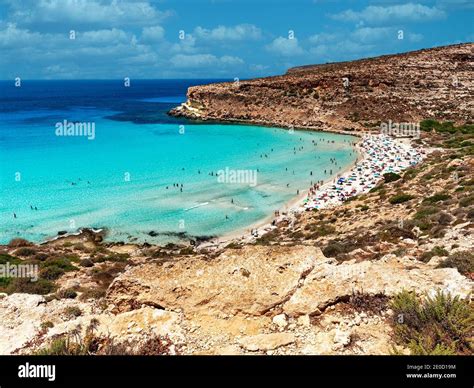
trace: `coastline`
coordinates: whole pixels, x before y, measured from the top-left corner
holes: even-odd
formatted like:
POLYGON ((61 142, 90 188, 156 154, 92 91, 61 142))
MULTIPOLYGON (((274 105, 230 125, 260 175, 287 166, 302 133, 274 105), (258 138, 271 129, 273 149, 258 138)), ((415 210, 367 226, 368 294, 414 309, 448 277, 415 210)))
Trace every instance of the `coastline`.
MULTIPOLYGON (((309 196, 311 188, 307 188, 298 195, 292 198, 272 213, 247 226, 239 228, 219 236, 213 237, 196 245, 197 248, 212 249, 219 249, 231 243, 249 243, 253 242, 260 237, 276 228, 276 224, 283 222, 293 223, 295 219, 296 214, 306 211, 304 203, 309 196)), ((340 131, 334 131, 334 133, 349 135, 359 138, 353 143, 353 148, 357 154, 355 161, 325 180, 318 186, 318 190, 325 190, 334 184, 338 178, 345 176, 356 171, 356 167, 362 163, 370 161, 370 156, 363 148, 361 144, 367 136, 376 136, 379 134, 369 131, 362 133, 343 133, 340 131)), ((75 238, 85 233, 90 233, 100 235, 105 243, 113 245, 125 245, 140 246, 144 244, 149 244, 155 246, 163 246, 163 244, 144 243, 140 243, 125 241, 108 241, 106 235, 107 226, 98 229, 90 228, 83 228, 74 232, 64 234, 51 237, 37 244, 40 245, 46 244, 61 240, 75 238)), ((396 144, 407 146, 412 150, 416 150, 411 145, 409 139, 397 138, 389 138, 396 144)), ((301 130, 328 132, 328 131, 317 130, 306 128, 301 128, 301 130)), ((355 196, 360 195, 367 191, 356 193, 355 196)), ((377 181, 383 180, 381 176, 377 181)), ((188 240, 183 246, 189 244, 188 240)))
MULTIPOLYGON (((231 243, 249 243, 254 242, 258 238, 278 227, 273 225, 283 221, 293 223, 295 219, 295 215, 303 212, 309 210, 304 203, 305 199, 310 197, 308 194, 311 189, 307 189, 298 196, 293 198, 283 206, 284 211, 280 210, 280 215, 277 217, 270 215, 246 228, 237 230, 219 237, 199 246, 207 248, 219 248, 231 243)), ((408 154, 413 152, 420 159, 415 162, 411 159, 406 166, 400 168, 398 172, 401 172, 410 166, 415 165, 422 161, 424 157, 424 153, 412 146, 410 139, 390 137, 379 134, 359 135, 359 139, 354 147, 358 155, 354 163, 348 166, 342 171, 324 181, 318 188, 317 192, 321 193, 331 189, 336 184, 336 180, 356 173, 361 165, 374 163, 377 156, 372 157, 364 148, 362 143, 368 139, 375 139, 379 136, 380 141, 389 141, 396 147, 404 148, 408 154)), ((381 174, 370 186, 348 197, 355 197, 366 193, 384 179, 381 174)), ((340 206, 345 200, 341 200, 334 203, 328 203, 327 207, 334 208, 340 206)), ((392 171, 392 166, 388 166, 388 170, 392 171)))
MULTIPOLYGON (((281 214, 276 218, 274 214, 270 214, 260 220, 255 222, 250 225, 225 234, 214 239, 206 243, 201 244, 200 247, 208 247, 225 245, 234 242, 249 242, 244 239, 251 237, 251 231, 257 231, 260 236, 270 231, 273 229, 272 220, 281 220, 294 217, 294 214, 303 210, 301 205, 307 196, 310 188, 304 190, 298 195, 292 198, 284 204, 280 208, 275 210, 281 214)), ((357 157, 355 161, 339 172, 323 181, 322 186, 323 186, 331 182, 336 178, 350 171, 360 162, 366 159, 368 155, 360 149, 359 144, 362 139, 362 134, 350 134, 358 138, 353 148, 357 153, 357 157)), ((344 134, 348 135, 348 133, 343 133, 335 131, 332 133, 344 134)), ((324 131, 318 130, 322 132, 327 132, 329 131, 324 131)))

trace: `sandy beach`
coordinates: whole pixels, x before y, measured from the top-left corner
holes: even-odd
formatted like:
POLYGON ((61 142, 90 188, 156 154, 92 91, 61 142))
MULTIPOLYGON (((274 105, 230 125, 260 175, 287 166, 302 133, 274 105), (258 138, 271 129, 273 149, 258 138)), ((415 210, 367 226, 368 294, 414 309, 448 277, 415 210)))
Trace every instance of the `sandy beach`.
POLYGON ((382 180, 385 173, 398 173, 409 167, 417 164, 423 160, 425 151, 412 147, 410 139, 402 138, 395 138, 382 134, 366 134, 361 136, 359 141, 355 144, 354 148, 358 154, 357 160, 351 165, 324 181, 315 184, 292 199, 275 212, 278 216, 272 214, 244 229, 240 229, 201 245, 203 247, 221 246, 233 242, 239 242, 246 243, 254 241, 259 237, 275 228, 275 224, 285 220, 291 223, 296 213, 338 206, 351 197, 368 192, 382 180))

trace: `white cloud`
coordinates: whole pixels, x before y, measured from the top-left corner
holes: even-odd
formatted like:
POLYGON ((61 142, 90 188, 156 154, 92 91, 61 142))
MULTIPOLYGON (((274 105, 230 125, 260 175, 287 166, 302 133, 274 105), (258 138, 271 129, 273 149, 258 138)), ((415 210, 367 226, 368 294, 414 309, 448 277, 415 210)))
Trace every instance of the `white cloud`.
POLYGON ((321 33, 310 36, 308 40, 311 44, 321 44, 330 42, 334 42, 336 40, 340 38, 340 35, 335 33, 321 33))
POLYGON ((236 65, 240 65, 244 64, 244 62, 241 58, 233 56, 225 55, 220 58, 220 62, 225 65, 235 66, 236 65))
POLYGON ((113 44, 130 42, 132 38, 125 31, 118 29, 115 28, 107 30, 101 30, 87 31, 83 33, 77 33, 76 39, 81 41, 81 43, 94 44, 113 44))
POLYGON ((253 40, 257 40, 261 38, 262 34, 260 29, 253 25, 249 24, 241 24, 239 25, 226 27, 221 25, 213 29, 207 29, 197 26, 194 31, 194 35, 198 38, 203 39, 214 41, 234 41, 253 40))
POLYGON ((154 24, 158 21, 169 15, 169 13, 157 10, 150 2, 146 1, 115 0, 111 1, 92 0, 24 0, 20 2, 12 1, 9 4, 13 10, 11 18, 19 24, 28 23, 69 23, 84 24, 91 23, 113 25, 119 24, 123 25, 140 24, 154 24))
POLYGON ((355 30, 350 36, 359 42, 364 43, 370 43, 392 38, 397 39, 396 29, 385 27, 363 27, 355 30))
POLYGON ((19 48, 25 45, 36 44, 41 44, 44 40, 43 35, 37 32, 30 32, 29 30, 17 28, 16 24, 12 23, 8 23, 4 29, 0 31, 0 46, 3 47, 19 48))
POLYGON ((369 6, 360 11, 347 10, 332 16, 335 19, 340 21, 355 22, 382 23, 391 22, 424 21, 429 21, 443 18, 447 15, 444 11, 434 7, 429 7, 421 4, 409 3, 408 4, 385 6, 369 6))
POLYGON ((289 56, 300 55, 304 53, 304 51, 299 45, 297 37, 292 39, 281 37, 277 37, 279 38, 274 39, 270 44, 266 46, 267 50, 282 56, 289 56))
POLYGON ((231 56, 227 56, 217 57, 211 54, 195 54, 191 55, 179 54, 170 59, 170 63, 177 68, 198 68, 212 66, 236 66, 243 65, 244 61, 240 58, 231 56))
POLYGON ((178 43, 171 44, 170 48, 169 46, 169 51, 172 53, 178 53, 189 54, 196 53, 197 51, 196 44, 196 40, 193 35, 189 34, 185 34, 184 39, 180 39, 178 43))
POLYGON ((141 36, 141 40, 145 42, 154 42, 161 41, 164 37, 164 35, 165 31, 163 27, 159 26, 150 26, 152 27, 147 27, 143 28, 141 36))

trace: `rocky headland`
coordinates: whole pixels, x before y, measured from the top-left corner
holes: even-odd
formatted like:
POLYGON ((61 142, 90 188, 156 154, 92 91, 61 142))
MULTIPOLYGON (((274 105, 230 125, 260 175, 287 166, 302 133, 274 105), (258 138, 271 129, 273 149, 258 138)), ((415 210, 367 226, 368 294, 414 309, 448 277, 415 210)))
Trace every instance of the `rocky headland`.
POLYGON ((389 55, 355 61, 291 68, 285 75, 265 78, 189 87, 186 103, 172 110, 170 114, 194 119, 207 120, 248 122, 255 124, 337 131, 363 131, 374 127, 379 128, 381 122, 416 122, 429 118, 463 123, 471 119, 474 106, 473 56, 474 44, 470 43, 435 48, 394 55, 389 55))

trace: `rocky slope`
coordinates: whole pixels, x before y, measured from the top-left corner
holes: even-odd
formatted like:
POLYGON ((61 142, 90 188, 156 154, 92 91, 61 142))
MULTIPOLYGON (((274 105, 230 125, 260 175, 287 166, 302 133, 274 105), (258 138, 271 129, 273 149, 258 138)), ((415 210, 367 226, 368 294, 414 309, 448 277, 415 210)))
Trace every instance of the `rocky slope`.
POLYGON ((461 123, 471 120, 474 106, 474 81, 472 76, 474 68, 474 44, 469 43, 342 63, 300 67, 291 69, 285 75, 245 81, 189 87, 186 103, 172 110, 169 114, 203 120, 238 121, 282 126, 309 127, 324 130, 361 130, 391 120, 395 122, 416 122, 422 119, 450 120, 461 123), (347 88, 342 84, 345 77, 349 82, 347 88))

